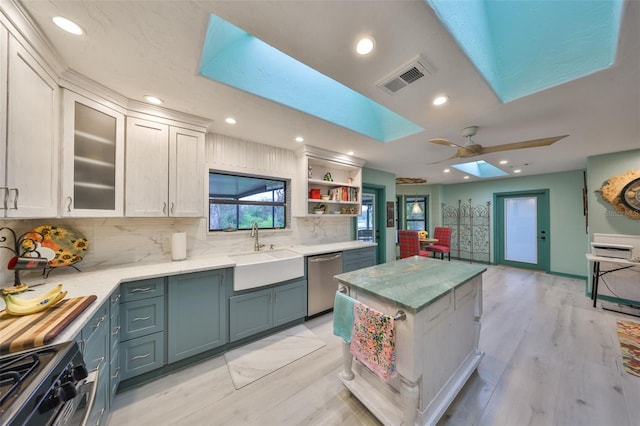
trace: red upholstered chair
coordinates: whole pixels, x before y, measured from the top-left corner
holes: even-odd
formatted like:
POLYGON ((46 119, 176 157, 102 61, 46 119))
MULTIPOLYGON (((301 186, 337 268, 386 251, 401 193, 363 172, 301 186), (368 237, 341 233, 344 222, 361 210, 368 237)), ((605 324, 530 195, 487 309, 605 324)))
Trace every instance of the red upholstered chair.
POLYGON ((398 233, 398 237, 400 248, 400 258, 405 258, 417 255, 426 257, 430 257, 430 253, 422 250, 420 250, 420 245, 419 236, 417 231, 399 230, 398 233))
POLYGON ((443 261, 444 255, 446 252, 448 255, 448 259, 450 262, 450 253, 451 241, 452 229, 447 227, 435 227, 433 238, 438 239, 437 243, 425 247, 425 251, 434 253, 434 257, 437 257, 437 253, 440 253, 440 257, 443 261))

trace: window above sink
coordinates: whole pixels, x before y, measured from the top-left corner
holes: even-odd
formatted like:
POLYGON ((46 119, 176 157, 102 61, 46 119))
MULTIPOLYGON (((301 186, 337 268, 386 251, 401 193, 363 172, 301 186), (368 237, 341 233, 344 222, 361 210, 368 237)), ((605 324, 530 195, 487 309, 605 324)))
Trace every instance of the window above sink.
POLYGON ((285 179, 209 171, 209 231, 250 230, 255 221, 260 229, 279 229, 286 228, 289 207, 288 192, 289 181, 285 179))

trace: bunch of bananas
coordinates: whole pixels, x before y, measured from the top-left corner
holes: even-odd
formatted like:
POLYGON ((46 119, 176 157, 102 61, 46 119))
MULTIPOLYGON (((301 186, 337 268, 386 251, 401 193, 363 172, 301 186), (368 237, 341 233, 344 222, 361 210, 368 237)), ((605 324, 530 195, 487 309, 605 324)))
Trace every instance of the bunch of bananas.
POLYGON ((67 295, 67 291, 62 291, 62 284, 58 284, 58 285, 45 294, 35 298, 29 299, 22 298, 2 292, 2 296, 5 302, 6 306, 5 310, 9 315, 20 316, 32 314, 43 311, 54 306, 67 295))

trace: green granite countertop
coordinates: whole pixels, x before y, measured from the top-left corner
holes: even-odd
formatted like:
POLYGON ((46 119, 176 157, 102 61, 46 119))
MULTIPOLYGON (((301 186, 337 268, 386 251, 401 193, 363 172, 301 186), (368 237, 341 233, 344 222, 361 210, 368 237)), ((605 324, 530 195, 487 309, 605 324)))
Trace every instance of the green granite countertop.
POLYGON ((396 304, 413 313, 418 312, 441 297, 448 292, 472 278, 486 271, 486 267, 478 265, 444 261, 436 259, 416 256, 337 275, 335 277, 338 282, 374 295, 396 304))

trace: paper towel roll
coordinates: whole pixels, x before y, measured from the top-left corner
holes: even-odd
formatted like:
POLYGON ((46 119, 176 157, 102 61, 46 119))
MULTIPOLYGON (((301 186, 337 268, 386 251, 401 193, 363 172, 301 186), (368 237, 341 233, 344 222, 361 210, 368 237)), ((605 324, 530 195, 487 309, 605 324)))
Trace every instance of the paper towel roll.
POLYGON ((171 248, 172 260, 176 261, 179 260, 183 260, 187 258, 186 252, 187 248, 186 239, 186 233, 184 232, 172 233, 172 241, 171 248))

